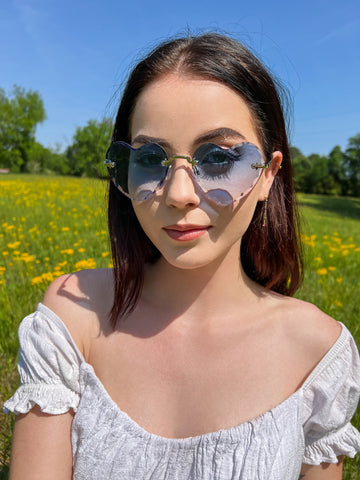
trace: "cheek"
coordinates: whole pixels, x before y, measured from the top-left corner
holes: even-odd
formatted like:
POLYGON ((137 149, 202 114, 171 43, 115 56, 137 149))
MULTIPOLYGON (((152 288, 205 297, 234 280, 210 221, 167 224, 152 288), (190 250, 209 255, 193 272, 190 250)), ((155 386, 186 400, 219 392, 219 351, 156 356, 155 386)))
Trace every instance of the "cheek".
POLYGON ((234 236, 242 237, 244 235, 252 221, 258 202, 259 191, 261 190, 261 180, 259 182, 249 195, 240 201, 235 203, 232 217, 227 226, 225 230, 231 230, 234 236))
POLYGON ((133 205, 134 211, 139 222, 145 233, 150 237, 151 235, 151 231, 156 229, 155 228, 157 212, 157 208, 155 208, 154 203, 150 204, 147 202, 139 205, 133 205))

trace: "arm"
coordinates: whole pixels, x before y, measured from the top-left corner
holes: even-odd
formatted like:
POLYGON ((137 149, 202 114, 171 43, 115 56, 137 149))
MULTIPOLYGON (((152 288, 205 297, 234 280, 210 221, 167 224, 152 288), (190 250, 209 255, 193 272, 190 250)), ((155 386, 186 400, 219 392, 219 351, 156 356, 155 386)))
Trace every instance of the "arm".
POLYGON ((323 463, 319 466, 315 466, 303 464, 300 475, 299 480, 342 480, 342 457, 338 457, 338 463, 334 464, 323 463))
POLYGON ((53 480, 71 480, 72 475, 71 427, 73 416, 72 410, 64 414, 58 415, 49 415, 41 412, 39 407, 35 406, 29 413, 17 416, 15 424, 10 470, 10 480, 47 480, 50 478, 53 480))

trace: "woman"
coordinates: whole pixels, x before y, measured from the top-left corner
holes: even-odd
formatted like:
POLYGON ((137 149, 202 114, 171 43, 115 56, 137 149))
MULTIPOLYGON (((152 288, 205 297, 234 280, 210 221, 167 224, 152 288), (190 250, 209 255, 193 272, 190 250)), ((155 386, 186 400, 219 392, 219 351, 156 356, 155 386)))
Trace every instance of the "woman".
POLYGON ((50 286, 36 312, 24 320, 19 331, 21 345, 19 363, 22 385, 5 407, 18 414, 14 435, 11 478, 94 479, 202 479, 333 480, 342 478, 341 458, 360 451, 360 435, 349 423, 358 402, 360 377, 358 353, 349 330, 311 305, 290 297, 301 281, 301 259, 298 241, 289 152, 281 103, 273 80, 256 58, 238 42, 213 33, 171 41, 159 46, 132 71, 121 101, 106 162, 111 178, 109 194, 109 223, 114 269, 83 271, 60 277, 50 286))

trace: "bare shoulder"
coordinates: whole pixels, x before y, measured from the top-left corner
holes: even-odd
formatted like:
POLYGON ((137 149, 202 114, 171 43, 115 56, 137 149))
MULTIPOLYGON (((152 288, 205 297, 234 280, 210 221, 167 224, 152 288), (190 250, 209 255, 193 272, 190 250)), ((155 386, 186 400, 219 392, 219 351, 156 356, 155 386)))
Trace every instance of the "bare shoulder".
POLYGON ((113 296, 113 290, 112 269, 94 269, 92 270, 83 270, 61 276, 54 280, 45 293, 42 303, 55 313, 63 322, 67 327, 75 342, 86 358, 90 338, 94 331, 99 329, 99 323, 104 316, 107 315, 111 307, 113 296))
POLYGON ((281 315, 285 333, 289 342, 297 351, 301 352, 307 356, 310 362, 317 363, 331 348, 335 344, 341 333, 342 328, 340 323, 328 315, 323 312, 313 304, 297 299, 286 297, 282 303, 281 307, 282 315, 281 315))

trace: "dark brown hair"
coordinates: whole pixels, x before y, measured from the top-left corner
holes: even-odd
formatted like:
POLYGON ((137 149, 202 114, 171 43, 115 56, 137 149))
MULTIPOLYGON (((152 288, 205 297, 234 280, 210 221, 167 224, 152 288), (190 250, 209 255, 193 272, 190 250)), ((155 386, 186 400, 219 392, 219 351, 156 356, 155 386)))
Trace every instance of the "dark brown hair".
MULTIPOLYGON (((282 88, 272 77, 260 61, 245 47, 234 39, 213 32, 197 36, 190 36, 169 41, 158 46, 132 70, 127 82, 117 114, 112 140, 130 142, 130 119, 139 95, 148 84, 165 74, 177 72, 214 80, 230 87, 244 99, 253 113, 266 160, 270 161, 272 152, 279 149, 283 156, 282 168, 276 176, 269 194, 266 227, 260 228, 264 202, 258 202, 252 221, 242 240, 241 249, 241 261, 246 274, 261 285, 285 295, 292 295, 300 285, 302 278, 302 264, 301 247, 298 232, 298 216, 295 200, 289 149, 281 96, 282 88)), ((114 268, 114 301, 110 317, 111 323, 114 328, 119 317, 130 312, 135 307, 142 289, 145 262, 155 262, 161 254, 144 233, 133 210, 131 202, 110 182, 109 190, 108 221, 114 268)))

